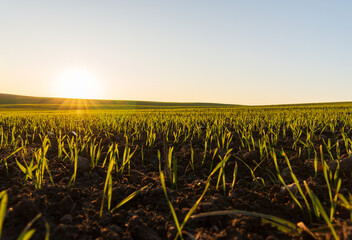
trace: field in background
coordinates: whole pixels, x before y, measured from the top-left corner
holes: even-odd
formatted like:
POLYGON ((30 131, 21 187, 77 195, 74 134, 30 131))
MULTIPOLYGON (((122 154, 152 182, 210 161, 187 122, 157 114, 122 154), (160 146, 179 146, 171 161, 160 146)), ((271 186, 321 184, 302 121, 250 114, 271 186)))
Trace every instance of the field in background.
POLYGON ((17 239, 19 233, 32 234, 29 229, 37 229, 32 239, 43 239, 48 236, 52 239, 233 239, 329 239, 346 239, 352 236, 352 157, 352 104, 344 103, 253 107, 214 105, 195 105, 162 103, 125 105, 127 109, 104 106, 97 111, 90 107, 88 111, 62 111, 69 108, 53 111, 62 103, 32 102, 25 106, 7 102, 7 110, 0 112, 0 189, 5 191, 1 192, 0 233, 4 239, 17 239))
POLYGON ((196 107, 194 108, 219 107, 235 107, 240 105, 209 103, 189 103, 167 102, 140 101, 114 100, 102 100, 78 99, 56 98, 33 97, 7 94, 0 94, 0 110, 6 111, 20 110, 28 111, 37 110, 41 111, 64 110, 111 110, 134 109, 164 109, 185 108, 189 108, 196 107))

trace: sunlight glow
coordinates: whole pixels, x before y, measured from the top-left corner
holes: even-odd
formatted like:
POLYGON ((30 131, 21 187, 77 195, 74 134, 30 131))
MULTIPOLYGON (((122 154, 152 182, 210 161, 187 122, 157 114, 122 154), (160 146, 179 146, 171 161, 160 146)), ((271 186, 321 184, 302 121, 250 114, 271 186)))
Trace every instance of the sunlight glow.
POLYGON ((55 93, 60 97, 69 98, 90 99, 99 98, 101 93, 101 87, 95 77, 86 70, 74 69, 75 70, 70 70, 63 73, 55 80, 54 89, 55 93))

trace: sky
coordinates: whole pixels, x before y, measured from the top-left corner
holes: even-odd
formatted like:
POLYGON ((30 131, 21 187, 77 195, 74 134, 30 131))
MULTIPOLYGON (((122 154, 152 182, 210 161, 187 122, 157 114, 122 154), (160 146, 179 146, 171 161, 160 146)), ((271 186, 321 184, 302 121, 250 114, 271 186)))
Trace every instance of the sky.
POLYGON ((0 93, 53 97, 77 97, 103 99, 164 101, 173 102, 209 102, 254 105, 346 101, 352 101, 352 13, 352 1, 310 0, 285 1, 281 0, 180 0, 62 0, 58 1, 32 0, 0 0, 0 93))

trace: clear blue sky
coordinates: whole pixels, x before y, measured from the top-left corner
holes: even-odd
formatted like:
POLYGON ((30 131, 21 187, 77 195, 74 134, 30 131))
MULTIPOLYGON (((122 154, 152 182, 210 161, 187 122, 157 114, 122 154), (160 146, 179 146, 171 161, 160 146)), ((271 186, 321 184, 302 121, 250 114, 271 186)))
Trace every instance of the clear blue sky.
MULTIPOLYGON (((0 92, 40 96, 64 96, 63 91, 69 91, 72 75, 63 79, 69 72, 82 71, 80 83, 82 91, 87 97, 113 99, 196 102, 216 102, 240 104, 268 104, 335 101, 352 101, 352 1, 304 0, 287 1, 279 0, 244 0, 240 1, 188 0, 167 1, 71 0, 50 1, 24 0, 0 1, 0 92), (95 83, 90 87, 97 90, 89 92, 82 83, 84 76, 94 79, 95 83), (62 89, 58 91, 58 81, 64 82, 62 89)), ((72 83, 73 93, 81 89, 72 83)))

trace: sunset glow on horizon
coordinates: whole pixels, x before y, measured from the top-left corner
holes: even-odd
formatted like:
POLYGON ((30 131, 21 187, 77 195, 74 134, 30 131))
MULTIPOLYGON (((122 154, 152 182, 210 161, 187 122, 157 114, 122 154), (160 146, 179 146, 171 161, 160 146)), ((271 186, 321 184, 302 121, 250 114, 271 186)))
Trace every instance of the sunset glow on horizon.
POLYGON ((52 94, 55 96, 66 98, 91 99, 97 99, 102 98, 103 94, 102 93, 102 85, 92 74, 85 70, 76 69, 66 71, 61 74, 53 81, 53 85, 52 94))

